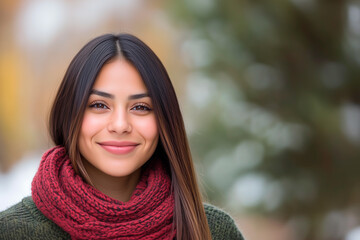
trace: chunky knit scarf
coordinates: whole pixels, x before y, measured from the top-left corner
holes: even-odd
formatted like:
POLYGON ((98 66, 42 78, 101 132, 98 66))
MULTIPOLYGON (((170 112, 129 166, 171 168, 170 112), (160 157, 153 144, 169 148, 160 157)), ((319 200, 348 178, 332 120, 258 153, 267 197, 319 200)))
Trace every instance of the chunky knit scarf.
POLYGON ((54 147, 45 153, 42 158, 39 168, 32 182, 32 197, 38 209, 47 217, 71 235, 72 239, 174 239, 176 232, 173 227, 173 218, 174 200, 170 190, 171 181, 161 164, 160 161, 154 162, 147 166, 143 172, 140 181, 128 202, 123 202, 110 198, 91 186, 84 182, 80 176, 75 173, 65 149, 62 147, 54 147))

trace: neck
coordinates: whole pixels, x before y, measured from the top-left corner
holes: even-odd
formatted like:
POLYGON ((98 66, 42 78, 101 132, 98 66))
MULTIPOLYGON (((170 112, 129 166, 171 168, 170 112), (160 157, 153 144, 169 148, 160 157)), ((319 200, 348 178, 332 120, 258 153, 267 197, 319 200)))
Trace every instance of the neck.
POLYGON ((90 177, 93 187, 94 187, 106 195, 114 199, 124 202, 130 201, 131 196, 137 185, 140 179, 141 169, 139 169, 130 175, 122 177, 114 177, 98 171, 94 166, 85 160, 84 162, 84 166, 90 177))

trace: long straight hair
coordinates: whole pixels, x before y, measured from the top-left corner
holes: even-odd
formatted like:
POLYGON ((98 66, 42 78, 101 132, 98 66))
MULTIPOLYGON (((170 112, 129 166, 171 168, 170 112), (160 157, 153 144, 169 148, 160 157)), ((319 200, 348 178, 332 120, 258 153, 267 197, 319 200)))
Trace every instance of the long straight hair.
POLYGON ((165 68, 154 52, 141 40, 130 34, 105 34, 92 40, 81 49, 70 63, 56 96, 50 113, 49 124, 49 132, 54 143, 65 147, 73 164, 74 170, 87 181, 91 182, 83 164, 77 143, 87 102, 92 88, 99 72, 104 65, 116 57, 122 58, 130 63, 136 68, 149 92, 153 102, 154 111, 157 121, 160 138, 156 152, 168 166, 172 182, 172 189, 175 201, 174 212, 174 227, 176 227, 177 239, 195 239, 199 240, 211 239, 211 236, 202 202, 202 198, 198 186, 193 163, 182 117, 175 91, 165 68))

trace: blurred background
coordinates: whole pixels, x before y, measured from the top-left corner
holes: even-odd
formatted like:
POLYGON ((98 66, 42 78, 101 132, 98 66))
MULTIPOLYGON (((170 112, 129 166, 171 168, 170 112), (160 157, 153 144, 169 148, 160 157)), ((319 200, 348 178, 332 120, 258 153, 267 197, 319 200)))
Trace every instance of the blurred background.
POLYGON ((72 58, 83 45, 98 34, 128 32, 141 38, 157 53, 167 69, 177 92, 201 183, 209 201, 230 212, 247 239, 306 240, 355 240, 360 238, 360 2, 353 0, 222 0, 147 1, 143 0, 0 0, 0 211, 5 209, 30 194, 30 185, 43 152, 52 146, 47 130, 48 113, 55 93, 72 58))

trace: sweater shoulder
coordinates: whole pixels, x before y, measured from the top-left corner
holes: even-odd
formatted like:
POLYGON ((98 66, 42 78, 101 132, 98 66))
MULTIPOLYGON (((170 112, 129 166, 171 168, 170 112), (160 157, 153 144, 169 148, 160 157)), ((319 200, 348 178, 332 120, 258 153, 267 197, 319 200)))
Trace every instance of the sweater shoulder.
POLYGON ((26 197, 20 202, 0 213, 0 239, 70 239, 66 232, 64 232, 61 228, 51 221, 44 216, 37 208, 31 197, 26 197))
POLYGON ((212 236, 213 240, 233 239, 234 240, 244 240, 244 239, 241 233, 234 220, 228 213, 221 209, 217 207, 207 203, 204 203, 204 207, 209 226, 212 236))

